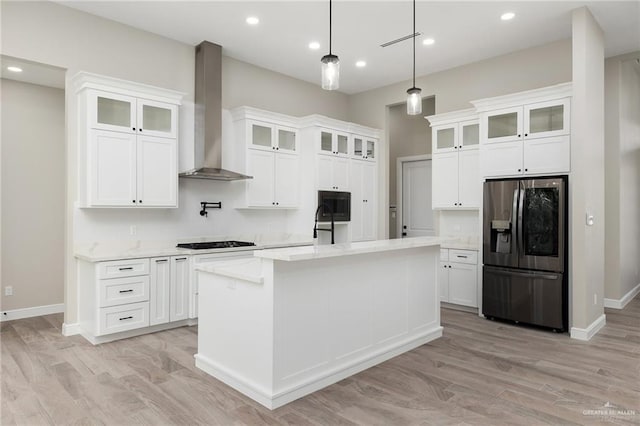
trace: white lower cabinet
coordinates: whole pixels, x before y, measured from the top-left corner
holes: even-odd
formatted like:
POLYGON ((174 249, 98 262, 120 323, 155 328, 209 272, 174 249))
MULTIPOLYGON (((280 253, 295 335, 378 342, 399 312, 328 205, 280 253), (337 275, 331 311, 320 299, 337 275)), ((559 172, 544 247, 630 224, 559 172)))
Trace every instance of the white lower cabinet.
POLYGON ((440 295, 440 300, 444 302, 471 307, 478 307, 477 292, 477 251, 468 250, 446 249, 441 249, 441 253, 438 276, 440 295))
MULTIPOLYGON (((190 284, 190 262, 188 256, 175 256, 98 262, 96 263, 79 261, 78 272, 79 281, 80 327, 84 336, 94 344, 114 339, 113 334, 164 324, 175 323, 189 318, 190 284)), ((131 335, 122 335, 115 338, 129 337, 131 335)))
POLYGON ((184 256, 180 257, 151 258, 151 271, 150 276, 151 280, 150 305, 150 324, 154 325, 183 320, 189 318, 189 301, 190 269, 188 257, 184 256))

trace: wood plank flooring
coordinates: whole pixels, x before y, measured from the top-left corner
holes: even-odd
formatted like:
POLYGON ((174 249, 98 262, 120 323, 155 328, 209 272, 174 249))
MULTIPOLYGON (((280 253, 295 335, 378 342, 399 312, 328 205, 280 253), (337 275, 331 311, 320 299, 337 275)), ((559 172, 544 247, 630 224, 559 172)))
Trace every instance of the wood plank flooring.
POLYGON ((640 425, 640 295, 622 311, 606 309, 607 326, 589 342, 573 341, 567 336, 485 320, 472 313, 443 309, 444 337, 273 411, 267 409, 195 368, 193 356, 196 352, 197 328, 181 328, 96 346, 91 345, 79 336, 63 337, 60 332, 63 315, 52 315, 1 323, 1 425, 79 424, 131 425, 135 424, 176 425, 198 424, 217 425, 437 425, 462 424, 482 425, 595 424, 604 423, 640 425))

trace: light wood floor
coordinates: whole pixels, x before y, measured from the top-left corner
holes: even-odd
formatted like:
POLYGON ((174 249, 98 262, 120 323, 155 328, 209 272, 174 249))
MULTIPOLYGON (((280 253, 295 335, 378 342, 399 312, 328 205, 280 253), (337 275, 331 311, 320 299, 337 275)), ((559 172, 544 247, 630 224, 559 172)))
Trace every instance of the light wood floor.
POLYGON ((53 315, 1 323, 2 368, 1 424, 101 424, 118 425, 141 424, 313 424, 317 425, 350 424, 370 425, 443 424, 515 425, 520 424, 586 424, 608 422, 640 425, 640 296, 622 311, 606 310, 607 325, 591 342, 573 341, 566 336, 489 321, 469 313, 443 309, 444 337, 271 412, 195 368, 193 356, 196 351, 196 328, 181 328, 93 347, 79 336, 64 338, 60 332, 62 315, 53 315), (636 414, 617 412, 634 409, 636 414), (602 408, 608 402, 616 408, 602 408), (599 410, 605 414, 589 414, 599 410))

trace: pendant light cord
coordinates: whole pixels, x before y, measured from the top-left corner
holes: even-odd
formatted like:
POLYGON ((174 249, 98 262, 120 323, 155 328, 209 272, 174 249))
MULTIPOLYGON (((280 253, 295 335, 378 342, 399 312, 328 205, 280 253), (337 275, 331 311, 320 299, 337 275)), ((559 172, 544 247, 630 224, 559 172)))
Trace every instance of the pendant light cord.
POLYGON ((329 55, 333 54, 332 53, 331 49, 332 43, 332 0, 329 0, 329 12, 330 16, 329 29, 329 55))
POLYGON ((416 22, 415 16, 416 16, 415 10, 416 6, 416 0, 413 0, 413 87, 415 87, 415 44, 416 30, 416 26, 415 22, 416 22))

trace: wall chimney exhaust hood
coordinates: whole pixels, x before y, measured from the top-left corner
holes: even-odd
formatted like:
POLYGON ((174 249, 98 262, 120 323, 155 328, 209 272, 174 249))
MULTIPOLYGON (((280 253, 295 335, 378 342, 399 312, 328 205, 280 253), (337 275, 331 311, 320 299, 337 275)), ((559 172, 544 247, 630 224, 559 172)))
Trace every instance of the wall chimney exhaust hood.
POLYGON ((179 177, 227 181, 248 179, 253 177, 222 169, 222 117, 221 94, 222 85, 221 78, 221 46, 204 40, 196 48, 195 73, 195 168, 179 174, 179 177))

